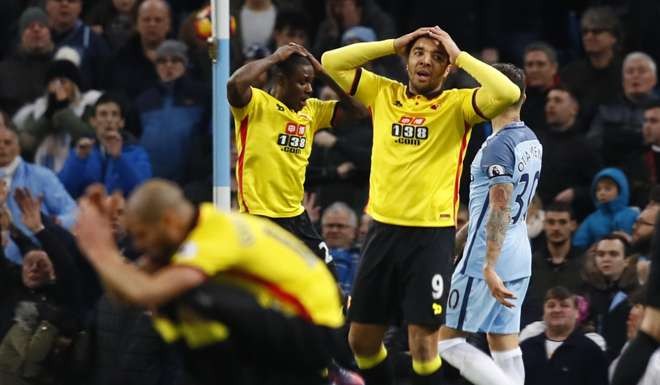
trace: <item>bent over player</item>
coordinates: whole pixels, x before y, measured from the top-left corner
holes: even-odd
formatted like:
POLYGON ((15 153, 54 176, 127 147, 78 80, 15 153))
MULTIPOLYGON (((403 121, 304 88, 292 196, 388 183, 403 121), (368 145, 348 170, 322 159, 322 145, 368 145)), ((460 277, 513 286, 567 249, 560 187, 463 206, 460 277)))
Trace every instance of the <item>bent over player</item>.
POLYGON ((529 204, 534 196, 541 175, 542 147, 534 133, 520 119, 520 110, 525 98, 524 93, 525 81, 523 71, 510 64, 496 64, 495 68, 501 71, 521 89, 520 100, 492 120, 493 133, 480 148, 471 166, 470 201, 470 223, 458 232, 462 237, 467 226, 467 243, 462 257, 453 273, 447 306, 447 321, 440 331, 439 351, 443 358, 461 371, 462 375, 476 385, 524 385, 524 370, 521 351, 518 344, 518 336, 520 325, 520 309, 531 277, 531 247, 527 236, 526 218, 529 204), (493 360, 465 341, 465 333, 486 332, 493 360))
POLYGON ((278 226, 265 219, 242 214, 218 212, 210 203, 197 208, 183 198, 181 190, 169 182, 153 180, 142 185, 131 195, 126 208, 126 225, 136 247, 146 255, 148 272, 141 270, 123 261, 113 239, 110 221, 104 213, 103 193, 98 191, 89 194, 81 201, 77 234, 78 244, 109 290, 128 302, 154 311, 154 327, 166 342, 176 344, 182 349, 185 368, 201 385, 222 383, 241 385, 277 384, 282 385, 306 385, 327 383, 321 374, 330 362, 335 332, 343 323, 340 300, 334 279, 323 262, 299 240, 278 226))
POLYGON ((238 157, 236 167, 239 210, 245 213, 268 217, 301 239, 320 257, 330 262, 328 251, 321 237, 311 223, 302 205, 304 190, 305 171, 311 151, 313 138, 318 129, 331 127, 345 116, 366 116, 367 111, 352 100, 325 72, 318 61, 302 46, 292 43, 280 48, 268 57, 248 63, 234 72, 227 84, 228 98, 235 121, 235 134, 238 157), (311 97, 315 76, 324 80, 339 94, 340 101, 322 101, 311 97), (263 73, 270 70, 274 72, 273 86, 269 92, 251 86, 263 73))
POLYGON ((323 66, 337 82, 371 110, 373 122, 373 147, 370 183, 370 197, 366 212, 375 219, 367 236, 353 290, 349 314, 351 322, 349 341, 359 367, 368 385, 387 385, 393 382, 392 365, 382 341, 388 324, 404 321, 408 324, 409 344, 413 362, 414 377, 417 384, 436 383, 441 363, 437 351, 437 331, 443 319, 445 297, 444 282, 449 278, 454 239, 461 167, 472 125, 495 116, 521 97, 519 89, 500 72, 459 50, 449 35, 437 27, 420 29, 397 39, 355 44, 327 52, 322 57, 323 66), (409 82, 405 85, 360 68, 368 61, 396 53, 407 58, 409 82), (483 85, 476 89, 442 90, 442 84, 450 64, 465 69, 483 85))

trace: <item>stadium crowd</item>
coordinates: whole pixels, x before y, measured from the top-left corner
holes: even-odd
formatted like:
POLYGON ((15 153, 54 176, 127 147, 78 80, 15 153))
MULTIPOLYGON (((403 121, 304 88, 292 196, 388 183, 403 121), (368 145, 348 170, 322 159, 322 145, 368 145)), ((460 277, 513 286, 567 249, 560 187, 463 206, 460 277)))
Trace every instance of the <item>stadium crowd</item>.
MULTIPOLYGON (((113 237, 129 264, 142 262, 122 222, 126 197, 150 177, 169 180, 182 188, 187 199, 196 204, 212 201, 211 65, 205 41, 196 32, 199 12, 208 4, 203 0, 7 0, 0 2, 0 212, 3 256, 0 260, 0 384, 171 385, 192 384, 176 351, 161 340, 150 324, 152 311, 116 304, 84 258, 73 233, 79 199, 89 186, 99 182, 112 194, 113 237)), ((291 42, 304 46, 319 59, 324 52, 348 44, 393 38, 423 25, 440 25, 467 51, 489 64, 506 61, 523 67, 528 88, 521 118, 538 136, 544 148, 542 176, 526 222, 533 252, 532 279, 522 310, 521 346, 527 375, 525 384, 608 384, 609 368, 635 334, 644 308, 644 284, 649 273, 651 242, 660 208, 660 104, 656 64, 660 58, 660 4, 654 1, 584 1, 575 6, 553 1, 463 1, 459 2, 364 0, 249 0, 232 2, 231 70, 265 57, 291 42)), ((362 212, 368 201, 372 138, 369 117, 343 120, 336 128, 317 132, 306 172, 304 208, 330 250, 342 294, 349 297, 371 218, 362 212)), ((405 82, 405 63, 394 55, 367 64, 368 70, 405 82)), ((463 168, 468 171, 472 159, 491 130, 489 122, 474 126, 463 168)), ((465 71, 453 69, 445 81, 445 89, 472 87, 478 84, 465 71)), ((469 173, 463 173, 457 229, 467 221, 469 173)), ((385 340, 391 351, 406 350, 405 335, 393 327, 385 340)), ((342 368, 329 377, 338 384, 359 384, 359 378, 342 368)), ((318 84, 313 95, 323 100, 340 99, 332 87, 318 84)), ((396 363, 401 383, 408 381, 411 369, 396 363)), ((252 87, 267 89, 271 74, 265 73, 252 87)), ((460 378, 447 369, 446 383, 462 383, 460 378)), ((232 204, 238 208, 235 179, 232 188, 232 204)), ((477 335, 472 343, 484 347, 477 335)))

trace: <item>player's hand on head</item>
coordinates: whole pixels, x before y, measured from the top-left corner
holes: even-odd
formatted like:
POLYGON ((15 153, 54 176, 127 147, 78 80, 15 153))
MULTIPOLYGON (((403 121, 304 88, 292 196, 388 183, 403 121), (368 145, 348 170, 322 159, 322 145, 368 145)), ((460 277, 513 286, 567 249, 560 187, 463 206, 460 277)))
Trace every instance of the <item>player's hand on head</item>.
POLYGON ((297 44, 293 43, 289 43, 278 48, 273 54, 279 62, 287 60, 291 55, 297 54, 303 56, 307 56, 303 47, 297 44))
POLYGON ((418 38, 422 36, 430 36, 430 32, 431 28, 429 27, 422 27, 410 33, 404 35, 394 40, 394 49, 398 55, 405 56, 408 45, 418 38))
POLYGON ((515 300, 516 298, 513 293, 507 289, 502 281, 496 272, 494 268, 486 267, 484 270, 484 278, 493 296, 498 302, 509 308, 515 307, 513 303, 508 300, 515 300))
POLYGON ((294 45, 300 48, 304 55, 311 63, 314 70, 316 74, 319 74, 324 72, 323 66, 321 64, 306 48, 295 43, 289 43, 290 45, 294 45))
POLYGON ((441 43, 449 56, 450 64, 454 64, 457 57, 461 51, 448 33, 437 26, 430 28, 429 35, 433 38, 441 43))

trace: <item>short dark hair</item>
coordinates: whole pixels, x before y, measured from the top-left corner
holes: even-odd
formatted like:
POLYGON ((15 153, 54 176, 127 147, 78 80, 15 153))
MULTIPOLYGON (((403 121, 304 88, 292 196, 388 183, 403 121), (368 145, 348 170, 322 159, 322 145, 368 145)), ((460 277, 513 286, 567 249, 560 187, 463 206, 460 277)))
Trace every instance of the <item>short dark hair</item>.
POLYGON ((630 253, 630 243, 627 238, 617 233, 610 233, 602 238, 596 242, 596 246, 597 244, 604 240, 617 240, 621 242, 624 248, 624 257, 627 257, 630 253))
POLYGON ((644 109, 647 110, 656 108, 660 108, 660 98, 654 97, 653 97, 644 104, 644 109))
POLYGON ((566 92, 579 107, 579 102, 576 96, 575 90, 564 83, 560 83, 558 84, 553 86, 548 90, 548 94, 551 91, 557 91, 566 92))
POLYGON ((99 97, 94 105, 94 115, 97 109, 100 105, 112 103, 116 104, 119 108, 120 115, 122 119, 126 117, 125 111, 126 113, 125 106, 125 101, 123 97, 117 94, 110 92, 106 92, 99 97))
POLYGON ((534 42, 527 45, 524 50, 524 56, 526 56, 529 52, 538 51, 544 52, 548 58, 552 63, 557 63, 557 54, 555 49, 550 45, 541 41, 537 41, 539 42, 534 42))
POLYGON ((282 76, 287 77, 291 76, 294 72, 296 68, 300 66, 307 65, 312 65, 308 58, 298 54, 294 54, 288 57, 285 61, 280 62, 273 67, 273 76, 282 76))
POLYGON ((544 303, 550 300, 557 300, 561 301, 571 299, 575 307, 578 307, 577 300, 577 296, 567 288, 562 286, 556 286, 547 290, 544 299, 544 303))
MULTIPOLYGON (((423 38, 434 39, 427 35, 421 35, 416 38, 408 44, 405 48, 405 53, 406 59, 410 54, 414 46, 419 39, 423 38)), ((439 44, 438 47, 439 50, 446 59, 449 64, 449 56, 446 50, 442 44, 439 44)))
POLYGON ((582 28, 586 24, 591 24, 599 28, 609 31, 612 35, 616 37, 618 42, 621 40, 622 35, 621 23, 613 8, 609 6, 593 6, 584 11, 582 15, 580 24, 582 28))
POLYGON ((307 15, 299 9, 290 6, 288 7, 283 7, 278 10, 274 26, 274 31, 280 31, 287 27, 288 27, 292 30, 303 30, 309 36, 310 24, 307 15))
POLYGON ((551 203, 545 208, 545 212, 563 212, 568 213, 571 219, 575 219, 574 211, 571 205, 571 204, 563 202, 556 202, 556 201, 551 203))
POLYGON ((633 305, 639 305, 646 306, 647 294, 647 288, 645 284, 632 292, 629 297, 629 302, 633 305))
POLYGON ((524 72, 522 69, 510 63, 496 63, 492 66, 503 74, 517 86, 521 92, 520 97, 519 103, 524 100, 524 96, 526 88, 526 80, 524 72))

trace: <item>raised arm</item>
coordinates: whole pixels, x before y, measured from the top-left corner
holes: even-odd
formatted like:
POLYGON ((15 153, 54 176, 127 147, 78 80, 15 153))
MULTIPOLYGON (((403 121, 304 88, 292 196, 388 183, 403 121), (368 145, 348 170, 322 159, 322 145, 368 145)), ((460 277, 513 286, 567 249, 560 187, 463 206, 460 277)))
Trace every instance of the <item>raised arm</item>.
POLYGON ((227 82, 227 95, 229 103, 235 107, 243 107, 249 103, 252 95, 251 86, 261 74, 267 71, 276 64, 285 60, 295 53, 306 57, 306 52, 300 46, 293 44, 289 44, 279 48, 270 56, 246 64, 235 71, 227 82))
POLYGON ((354 79, 355 70, 369 61, 393 54, 403 54, 408 44, 419 36, 428 35, 431 28, 421 28, 413 32, 402 36, 396 39, 391 39, 373 42, 358 43, 325 52, 322 56, 321 63, 331 77, 345 90, 349 90, 354 79))
POLYGON ((467 53, 460 50, 450 36, 444 31, 438 27, 433 27, 429 32, 431 36, 440 42, 448 53, 451 64, 463 69, 478 81, 482 85, 476 93, 475 102, 475 108, 482 117, 488 119, 492 118, 520 99, 520 89, 504 75, 494 68, 489 65, 478 60, 467 53))
POLYGON ((489 203, 490 211, 486 227, 486 236, 487 242, 486 255, 486 259, 484 267, 484 277, 490 289, 492 294, 499 302, 508 307, 514 307, 507 299, 515 299, 513 295, 505 286, 495 271, 495 267, 500 254, 502 247, 511 218, 511 211, 509 204, 513 189, 513 184, 509 183, 499 183, 491 186, 489 193, 489 203))

